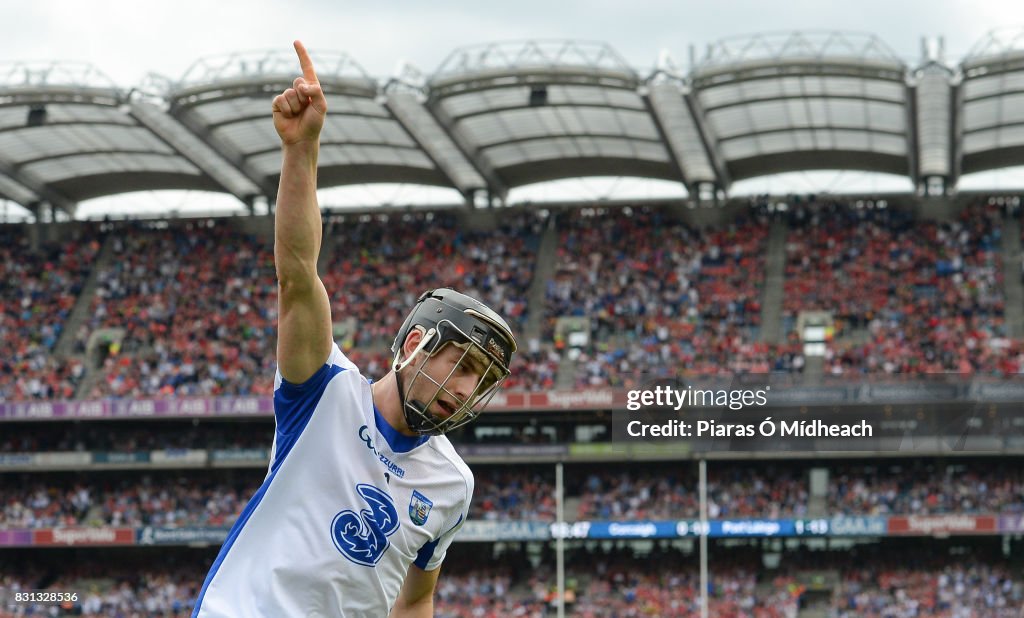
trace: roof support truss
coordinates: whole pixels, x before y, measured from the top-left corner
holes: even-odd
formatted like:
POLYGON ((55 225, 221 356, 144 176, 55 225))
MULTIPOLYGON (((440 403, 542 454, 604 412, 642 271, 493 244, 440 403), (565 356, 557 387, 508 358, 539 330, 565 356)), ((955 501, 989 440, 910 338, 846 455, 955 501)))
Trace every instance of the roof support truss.
POLYGON ((388 94, 385 105, 399 123, 428 155, 454 186, 468 201, 472 201, 473 192, 487 188, 488 183, 447 132, 422 104, 414 93, 395 91, 388 94))
POLYGON ((136 101, 131 104, 131 114, 135 119, 169 145, 179 154, 203 171, 228 192, 243 202, 255 195, 267 192, 257 181, 241 171, 235 164, 198 137, 169 114, 150 103, 136 101))

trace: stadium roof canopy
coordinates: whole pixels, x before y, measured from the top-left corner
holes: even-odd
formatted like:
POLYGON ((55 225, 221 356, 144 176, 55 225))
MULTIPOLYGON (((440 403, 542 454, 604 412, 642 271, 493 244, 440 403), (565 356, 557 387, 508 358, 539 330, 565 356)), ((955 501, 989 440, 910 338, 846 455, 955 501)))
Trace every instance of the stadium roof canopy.
POLYGON ((0 194, 26 206, 43 201, 70 211, 78 201, 112 193, 153 188, 217 188, 211 177, 198 166, 199 161, 186 156, 161 139, 134 114, 125 94, 95 68, 85 64, 20 63, 0 66, 0 194))
POLYGON ((1024 30, 994 32, 976 44, 961 64, 962 82, 960 89, 959 126, 961 130, 960 156, 963 174, 1024 164, 1024 30))
POLYGON ((471 159, 490 186, 502 191, 513 186, 566 177, 596 175, 622 175, 680 179, 666 144, 640 90, 643 80, 615 51, 605 44, 572 42, 530 42, 473 46, 454 51, 427 83, 427 107, 471 159))
POLYGON ((908 68, 874 36, 833 33, 793 33, 724 40, 709 47, 706 57, 698 62, 689 76, 695 106, 705 120, 729 181, 772 173, 813 169, 859 169, 905 175, 911 171, 910 91, 906 82, 908 68))
MULTIPOLYGON (((482 194, 503 199, 510 188, 547 180, 600 175, 631 176, 675 180, 700 196, 725 191, 737 180, 780 172, 826 169, 868 170, 908 176, 920 189, 951 189, 962 174, 1024 163, 1024 34, 989 36, 955 67, 931 56, 911 68, 873 35, 800 31, 721 40, 680 71, 666 57, 653 74, 641 76, 605 43, 536 40, 455 49, 434 73, 424 74, 409 67, 396 79, 374 80, 348 54, 313 54, 330 106, 320 157, 319 187, 378 182, 426 184, 456 189, 473 205, 482 194)), ((197 61, 179 81, 153 75, 136 88, 124 91, 87 64, 0 64, 0 196, 35 210, 43 202, 72 213, 77 202, 100 196, 145 189, 190 189, 224 191, 251 205, 257 197, 274 198, 280 161, 278 141, 270 119, 270 99, 293 82, 298 70, 292 52, 234 54, 197 61)))

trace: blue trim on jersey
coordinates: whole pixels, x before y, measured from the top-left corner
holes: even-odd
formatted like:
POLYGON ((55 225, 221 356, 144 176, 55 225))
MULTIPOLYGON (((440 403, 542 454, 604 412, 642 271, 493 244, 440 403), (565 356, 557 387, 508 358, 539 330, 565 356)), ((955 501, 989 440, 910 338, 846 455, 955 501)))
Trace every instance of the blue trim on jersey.
POLYGON ((410 451, 428 441, 429 436, 423 435, 414 437, 405 435, 393 428, 374 405, 374 411, 376 426, 378 431, 395 453, 405 453, 410 451))
POLYGON ((464 518, 464 514, 460 514, 460 516, 455 525, 450 529, 446 532, 441 535, 442 537, 454 531, 460 526, 463 521, 464 518))
POLYGON ((439 538, 425 544, 419 551, 413 564, 421 569, 425 570, 440 540, 439 538))
POLYGON ((325 364, 305 382, 301 384, 289 383, 282 378, 280 386, 274 393, 274 405, 276 425, 276 439, 275 458, 271 465, 272 472, 277 468, 294 445, 302 431, 307 424, 328 383, 346 369, 340 366, 325 364))
POLYGON ((256 493, 250 500, 231 529, 204 582, 191 617, 197 618, 208 588, 241 531, 259 505, 286 457, 307 425, 329 382, 345 369, 340 366, 325 364, 305 382, 297 385, 281 380, 281 385, 274 393, 275 418, 277 423, 275 458, 271 465, 270 473, 256 493))
POLYGON ((462 522, 464 517, 461 513, 459 519, 451 529, 441 535, 436 539, 425 544, 418 552, 414 564, 421 569, 426 570, 427 567, 439 542, 443 537, 457 529, 462 522))

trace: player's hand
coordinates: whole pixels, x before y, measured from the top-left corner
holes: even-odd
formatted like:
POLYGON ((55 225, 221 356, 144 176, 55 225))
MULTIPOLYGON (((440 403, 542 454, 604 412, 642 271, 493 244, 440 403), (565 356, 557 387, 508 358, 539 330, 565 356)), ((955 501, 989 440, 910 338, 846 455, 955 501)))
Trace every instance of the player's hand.
POLYGON ((283 144, 296 144, 303 141, 317 141, 324 122, 327 109, 326 100, 315 72, 311 58, 302 43, 296 39, 294 45, 302 71, 302 77, 296 78, 292 86, 274 98, 272 107, 275 128, 283 144))

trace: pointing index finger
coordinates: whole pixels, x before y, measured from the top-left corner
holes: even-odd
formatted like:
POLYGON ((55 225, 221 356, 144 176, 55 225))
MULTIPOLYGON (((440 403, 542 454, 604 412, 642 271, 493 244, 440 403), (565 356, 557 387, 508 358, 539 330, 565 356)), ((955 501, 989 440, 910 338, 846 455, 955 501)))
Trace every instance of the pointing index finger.
POLYGON ((300 65, 304 79, 309 83, 314 84, 319 83, 313 65, 312 61, 305 47, 300 41, 296 40, 293 44, 299 59, 300 65))

